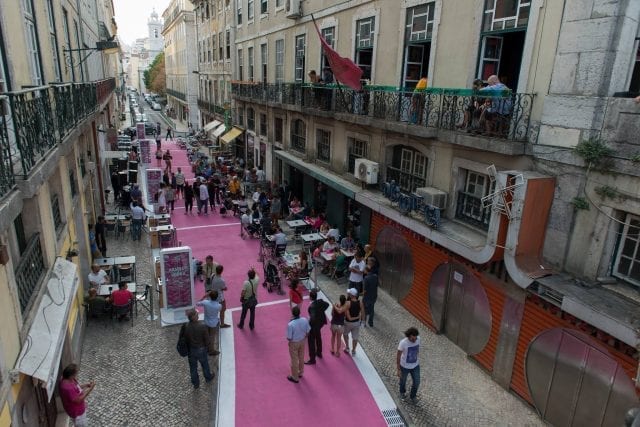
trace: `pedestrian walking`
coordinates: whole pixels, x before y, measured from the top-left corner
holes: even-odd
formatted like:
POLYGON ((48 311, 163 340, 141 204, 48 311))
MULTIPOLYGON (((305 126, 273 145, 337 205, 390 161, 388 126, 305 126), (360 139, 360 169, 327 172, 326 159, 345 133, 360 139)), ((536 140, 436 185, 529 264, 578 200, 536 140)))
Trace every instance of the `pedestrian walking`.
POLYGON ((202 180, 199 187, 198 208, 198 214, 201 214, 204 207, 204 215, 208 215, 208 202, 209 196, 208 189, 206 183, 202 180))
POLYGON ((132 240, 141 240, 141 234, 142 226, 144 222, 145 218, 145 213, 143 208, 139 206, 138 202, 135 201, 130 204, 132 223, 131 227, 132 240))
POLYGON ((218 291, 212 290, 205 295, 202 300, 196 303, 196 305, 204 308, 204 320, 209 336, 209 340, 208 355, 213 356, 219 355, 220 353, 218 349, 219 323, 219 319, 221 307, 220 303, 218 301, 218 291))
POLYGON ((174 141, 173 140, 173 135, 172 128, 169 126, 168 125, 166 134, 165 139, 174 141))
POLYGON ((349 299, 345 306, 345 315, 346 317, 344 327, 343 336, 345 344, 345 353, 349 354, 350 350, 349 341, 349 335, 351 335, 352 344, 351 349, 351 355, 355 357, 358 340, 359 338, 360 326, 364 317, 364 309, 362 301, 358 299, 358 291, 354 288, 349 288, 347 292, 349 299))
POLYGON ((188 350, 188 360, 189 364, 191 381, 193 385, 194 389, 198 389, 200 385, 198 370, 198 362, 201 365, 206 382, 212 381, 214 377, 210 370, 208 358, 208 351, 210 344, 210 339, 208 330, 206 325, 198 320, 198 312, 194 309, 190 309, 186 312, 189 322, 185 325, 183 325, 180 331, 180 335, 185 338, 188 350))
POLYGON ((191 214, 193 206, 194 190, 193 186, 189 184, 185 181, 184 193, 185 207, 185 214, 191 214))
POLYGON ((169 210, 170 208, 170 212, 174 212, 174 208, 176 195, 175 187, 172 185, 170 185, 166 187, 165 192, 165 196, 168 207, 169 210))
POLYGON ((224 323, 225 318, 226 306, 226 300, 224 296, 224 292, 228 289, 225 280, 221 277, 224 269, 222 265, 218 264, 215 269, 215 273, 211 281, 211 288, 218 292, 218 301, 221 305, 220 316, 220 328, 226 328, 231 326, 228 324, 224 323))
POLYGON ((59 392, 64 410, 72 420, 75 427, 85 427, 88 425, 86 413, 86 399, 90 393, 95 389, 95 382, 91 381, 84 384, 80 384, 77 377, 79 370, 77 365, 73 363, 64 368, 59 386, 59 392))
POLYGON ((289 299, 290 307, 295 306, 301 307, 303 303, 302 287, 299 282, 298 278, 291 278, 289 286, 289 299))
POLYGON ((178 197, 182 196, 184 199, 184 191, 186 179, 181 169, 181 167, 177 167, 177 171, 175 174, 175 182, 176 186, 177 194, 178 197))
POLYGON ((373 257, 369 257, 367 260, 366 274, 363 281, 364 292, 363 299, 363 303, 366 315, 364 319, 365 325, 368 321, 369 326, 373 328, 374 308, 377 298, 378 284, 379 284, 376 264, 377 266, 377 260, 373 257))
POLYGON ((334 304, 332 308, 331 327, 331 353, 338 357, 340 357, 345 318, 346 296, 344 295, 340 295, 339 302, 334 304))
POLYGON ((418 354, 420 351, 420 337, 418 333, 418 329, 411 327, 404 332, 404 337, 398 345, 398 352, 396 356, 396 362, 398 366, 398 378, 400 378, 400 397, 405 400, 406 396, 407 376, 411 375, 411 391, 408 396, 414 404, 417 398, 418 388, 420 385, 420 363, 418 360, 418 354))
POLYGON ((257 305, 257 292, 259 281, 259 277, 256 273, 254 267, 251 267, 247 274, 248 278, 244 283, 241 295, 242 310, 240 320, 237 326, 239 329, 243 329, 247 311, 250 311, 249 328, 253 331, 255 324, 255 309, 257 305))
POLYGON ((308 334, 309 360, 304 363, 310 365, 316 364, 316 357, 322 359, 322 343, 321 328, 328 323, 327 322, 325 311, 330 305, 323 299, 318 299, 317 291, 311 290, 309 294, 311 302, 308 308, 310 330, 308 334))
POLYGON ((300 310, 298 306, 294 306, 291 310, 292 318, 289 322, 287 328, 287 337, 289 350, 291 374, 286 379, 294 383, 299 383, 299 378, 302 377, 304 370, 304 361, 305 341, 310 330, 310 325, 306 318, 300 316, 300 310))
POLYGON ((105 232, 106 230, 106 222, 104 216, 98 216, 97 221, 95 227, 95 233, 97 245, 101 253, 102 257, 107 257, 107 249, 105 232))

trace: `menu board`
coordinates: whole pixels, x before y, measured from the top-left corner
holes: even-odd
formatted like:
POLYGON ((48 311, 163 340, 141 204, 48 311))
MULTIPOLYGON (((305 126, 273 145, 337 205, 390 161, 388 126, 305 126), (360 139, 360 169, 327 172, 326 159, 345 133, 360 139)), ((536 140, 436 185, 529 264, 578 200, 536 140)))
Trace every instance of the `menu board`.
POLYGON ((151 205, 155 202, 155 194, 157 194, 160 188, 160 185, 162 181, 162 169, 151 168, 153 169, 146 169, 145 174, 146 185, 147 195, 147 203, 151 205))
POLYGON ((143 164, 150 164, 151 162, 151 156, 150 141, 146 139, 141 139, 143 140, 139 140, 140 159, 143 164))
POLYGON ((138 140, 141 140, 146 138, 145 132, 145 128, 144 123, 137 123, 136 126, 136 135, 138 140))
POLYGON ((162 272, 162 276, 164 287, 163 295, 165 308, 174 310, 177 309, 182 309, 193 306, 195 302, 194 293, 193 275, 191 259, 191 247, 184 247, 162 249, 160 252, 162 272))

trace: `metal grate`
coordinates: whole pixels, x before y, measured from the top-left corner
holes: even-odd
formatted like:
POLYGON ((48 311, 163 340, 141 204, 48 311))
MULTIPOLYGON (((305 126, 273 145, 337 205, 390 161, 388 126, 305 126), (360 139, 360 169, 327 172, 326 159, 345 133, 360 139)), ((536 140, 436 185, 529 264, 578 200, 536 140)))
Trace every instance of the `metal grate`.
POLYGON ((405 427, 406 425, 404 421, 399 413, 395 407, 394 409, 382 410, 383 416, 389 427, 405 427))

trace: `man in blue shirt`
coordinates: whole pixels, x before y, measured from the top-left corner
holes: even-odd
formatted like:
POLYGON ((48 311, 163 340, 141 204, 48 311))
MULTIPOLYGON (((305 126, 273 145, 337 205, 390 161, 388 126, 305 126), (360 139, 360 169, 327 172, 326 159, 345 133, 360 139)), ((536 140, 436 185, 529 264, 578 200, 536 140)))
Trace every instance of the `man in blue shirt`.
POLYGON ((220 353, 217 349, 218 341, 219 325, 221 305, 218 301, 218 293, 216 290, 212 290, 200 301, 195 304, 204 308, 204 322, 207 327, 210 340, 209 345, 208 354, 212 356, 220 355, 220 353))
POLYGON ((300 317, 300 310, 298 306, 294 306, 292 309, 292 318, 288 324, 287 329, 287 337, 291 362, 291 374, 286 378, 293 383, 298 383, 299 379, 302 375, 304 370, 304 364, 305 342, 310 329, 309 321, 305 317, 300 317))

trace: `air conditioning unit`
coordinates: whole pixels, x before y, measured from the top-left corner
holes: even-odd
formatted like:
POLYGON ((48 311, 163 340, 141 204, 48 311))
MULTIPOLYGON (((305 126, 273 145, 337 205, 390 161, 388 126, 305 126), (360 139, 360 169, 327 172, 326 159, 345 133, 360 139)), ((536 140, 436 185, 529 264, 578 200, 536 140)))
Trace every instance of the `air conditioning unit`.
POLYGON ((442 210, 446 208, 447 204, 447 200, 448 194, 445 192, 436 188, 430 187, 422 187, 416 189, 415 193, 423 198, 424 203, 429 205, 434 206, 442 210))
POLYGON ((285 11, 287 18, 294 19, 299 19, 302 15, 302 11, 301 0, 286 0, 285 11))
POLYGON ((354 177, 361 181, 365 182, 367 184, 377 184, 378 180, 379 164, 375 162, 363 158, 355 159, 354 177))

